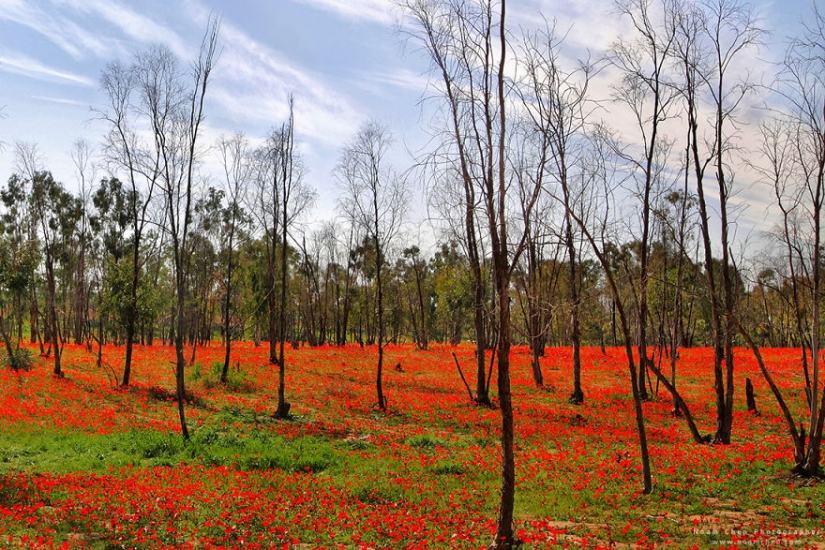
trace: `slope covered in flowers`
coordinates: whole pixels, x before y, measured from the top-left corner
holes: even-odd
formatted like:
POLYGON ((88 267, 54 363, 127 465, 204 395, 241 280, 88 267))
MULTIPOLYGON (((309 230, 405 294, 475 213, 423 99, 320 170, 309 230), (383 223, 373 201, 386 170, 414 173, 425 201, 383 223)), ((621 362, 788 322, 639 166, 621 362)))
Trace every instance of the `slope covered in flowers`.
MULTIPOLYGON (((133 387, 116 389, 110 374, 121 369, 122 349, 104 347, 104 368, 97 368, 94 355, 81 346, 66 346, 64 379, 52 378, 45 358, 30 372, 0 371, 0 545, 9 547, 106 548, 483 548, 493 534, 497 502, 499 457, 498 411, 471 405, 456 370, 452 352, 469 371, 474 348, 392 346, 388 349, 385 385, 390 400, 387 414, 373 408, 375 349, 355 346, 288 349, 286 387, 294 418, 283 422, 270 418, 276 404, 277 372, 267 361, 268 349, 245 343, 234 346, 230 383, 217 384, 217 366, 224 354, 220 346, 197 349, 195 364, 187 368, 188 416, 194 439, 185 445, 180 438, 174 396, 173 350, 159 346, 137 348, 133 387)), ((638 450, 625 364, 621 349, 586 349, 584 355, 584 406, 566 402, 572 382, 569 348, 549 349, 542 361, 547 387, 532 386, 527 349, 516 349, 513 357, 517 471, 517 531, 526 548, 792 545, 798 547, 825 545, 825 510, 818 486, 788 476, 792 452, 776 407, 746 350, 737 353, 737 403, 732 446, 694 445, 682 419, 671 417, 671 403, 663 388, 645 408, 655 482, 654 495, 642 496, 638 450), (745 412, 744 377, 754 380, 761 417, 745 412)), ((703 432, 714 428, 711 350, 682 350, 679 383, 703 432)), ((803 418, 798 350, 764 350, 768 365, 803 418)))

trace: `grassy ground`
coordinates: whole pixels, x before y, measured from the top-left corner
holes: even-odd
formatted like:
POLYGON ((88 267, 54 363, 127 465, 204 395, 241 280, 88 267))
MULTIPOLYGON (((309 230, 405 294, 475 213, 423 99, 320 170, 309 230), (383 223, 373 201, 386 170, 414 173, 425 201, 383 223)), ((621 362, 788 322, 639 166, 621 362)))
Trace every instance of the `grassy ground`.
MULTIPOLYGON (((287 393, 294 415, 287 421, 273 421, 277 381, 266 348, 241 343, 234 355, 229 384, 218 384, 219 346, 198 349, 195 364, 188 368, 190 442, 184 443, 178 431, 171 349, 156 346, 137 349, 133 386, 127 390, 113 388, 111 373, 122 369, 122 349, 105 348, 103 370, 85 348, 66 346, 64 380, 51 377, 47 358, 39 358, 31 373, 0 372, 0 546, 84 548, 214 548, 218 547, 369 548, 482 548, 491 540, 497 506, 499 456, 497 410, 471 406, 456 371, 451 352, 470 370, 472 347, 436 347, 426 352, 403 346, 389 348, 386 375, 389 409, 385 414, 373 408, 375 349, 352 347, 288 350, 287 393)), ((777 410, 746 351, 737 353, 737 403, 732 446, 694 445, 682 420, 672 417, 665 393, 645 405, 655 484, 653 495, 642 495, 638 446, 621 349, 586 349, 584 375, 585 405, 567 404, 572 379, 568 349, 549 349, 542 363, 548 386, 538 389, 531 384, 527 349, 516 349, 513 359, 517 441, 517 531, 526 548, 579 547, 817 547, 825 545, 825 510, 820 486, 790 476, 790 444, 777 410), (744 376, 754 380, 761 417, 744 412, 744 376)), ((712 356, 710 350, 682 350, 679 384, 704 431, 713 429, 712 356)), ((767 361, 803 419, 797 350, 765 350, 767 361)))

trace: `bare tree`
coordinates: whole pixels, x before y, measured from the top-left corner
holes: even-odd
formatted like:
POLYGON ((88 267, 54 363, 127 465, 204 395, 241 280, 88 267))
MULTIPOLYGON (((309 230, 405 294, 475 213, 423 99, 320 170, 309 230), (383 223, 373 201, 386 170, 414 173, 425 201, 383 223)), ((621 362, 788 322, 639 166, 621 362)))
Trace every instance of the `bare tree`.
POLYGON ((220 21, 211 17, 197 57, 191 68, 191 87, 184 83, 175 56, 165 47, 157 47, 144 54, 145 61, 139 57, 138 64, 141 68, 138 79, 144 109, 147 113, 156 147, 160 170, 159 184, 163 192, 165 203, 166 225, 165 229, 171 240, 175 295, 176 299, 173 320, 176 357, 176 393, 181 430, 184 440, 190 439, 185 416, 185 393, 184 318, 187 293, 187 274, 193 201, 193 190, 198 176, 196 169, 199 154, 198 143, 205 115, 205 101, 207 88, 217 55, 220 21))
POLYGON ((74 289, 72 296, 71 308, 73 312, 73 336, 76 343, 81 343, 88 335, 90 296, 89 282, 87 280, 87 257, 91 243, 91 233, 88 212, 90 207, 93 184, 96 178, 96 167, 92 160, 94 152, 92 145, 84 139, 79 139, 74 142, 71 157, 76 171, 76 175, 79 185, 79 197, 81 209, 78 231, 78 242, 76 264, 74 268, 74 289))
MULTIPOLYGON (((589 112, 587 91, 594 68, 589 62, 581 63, 577 68, 567 71, 562 67, 560 61, 562 38, 556 35, 555 26, 546 25, 544 29, 525 37, 525 51, 524 62, 526 78, 522 100, 534 130, 540 136, 538 140, 542 159, 539 185, 548 186, 554 183, 560 187, 564 216, 563 241, 567 254, 568 266, 568 294, 570 302, 570 313, 574 385, 570 400, 574 404, 584 403, 584 396, 581 386, 581 335, 579 310, 580 304, 580 276, 575 233, 577 229, 570 217, 570 212, 576 210, 578 201, 571 174, 575 170, 581 154, 586 119, 589 112)), ((534 365, 538 362, 534 352, 534 365)))
POLYGON ((410 32, 430 58, 433 72, 440 80, 435 93, 448 106, 445 128, 438 131, 443 138, 443 142, 430 161, 434 169, 434 189, 450 190, 454 182, 459 182, 459 188, 450 204, 461 207, 463 231, 455 231, 466 250, 470 270, 473 304, 474 333, 476 345, 476 386, 475 403, 490 406, 486 353, 491 346, 494 350, 490 360, 491 368, 495 357, 495 343, 488 338, 487 302, 482 268, 483 240, 480 225, 485 214, 478 184, 479 180, 492 180, 494 172, 491 156, 493 151, 492 141, 484 140, 483 131, 493 129, 487 124, 479 125, 477 118, 486 117, 488 122, 493 122, 495 106, 491 104, 494 90, 490 69, 493 65, 490 27, 480 36, 472 32, 470 19, 478 18, 485 8, 477 2, 464 3, 432 0, 406 0, 399 2, 411 17, 417 29, 410 32), (477 63, 483 64, 477 74, 477 63))
MULTIPOLYGON (((511 246, 508 228, 515 193, 508 193, 512 183, 508 168, 508 98, 511 87, 505 75, 509 53, 506 26, 506 2, 489 0, 458 1, 426 0, 407 0, 402 3, 417 29, 413 34, 430 58, 433 72, 439 77, 437 94, 443 102, 446 113, 445 145, 451 152, 456 173, 460 174, 466 194, 468 239, 475 238, 475 230, 469 223, 474 217, 474 208, 482 209, 486 218, 496 299, 498 354, 497 386, 501 417, 502 480, 496 533, 490 548, 511 548, 515 542, 513 530, 513 515, 515 488, 515 464, 513 446, 513 409, 510 382, 511 325, 510 320, 510 285, 512 274, 527 241, 526 222, 511 246)), ((522 215, 532 213, 541 187, 536 185, 519 193, 522 215)))
POLYGON ((784 245, 792 289, 791 301, 795 313, 798 335, 802 346, 806 396, 809 408, 807 443, 803 423, 798 429, 781 393, 765 366, 758 348, 738 321, 734 320, 742 335, 750 345, 782 411, 794 445, 795 475, 821 476, 821 449, 825 411, 825 392, 822 388, 820 365, 821 361, 822 243, 822 218, 825 205, 825 14, 816 5, 801 36, 793 40, 788 49, 775 89, 784 107, 776 113, 774 120, 762 125, 762 155, 768 162, 761 172, 764 179, 773 185, 778 206, 782 213, 780 237, 784 245), (807 364, 806 342, 810 348, 811 358, 810 373, 807 364), (810 326, 806 327, 803 317, 810 317, 810 326))
MULTIPOLYGON (((22 190, 24 198, 31 191, 26 187, 30 187, 36 174, 44 170, 44 161, 36 143, 16 141, 14 145, 15 171, 22 176, 22 190)), ((30 343, 39 343, 41 353, 45 353, 42 336, 40 332, 40 312, 37 294, 37 285, 30 285, 29 307, 30 343)), ((21 211, 21 219, 25 221, 28 238, 33 242, 37 242, 37 229, 33 217, 21 211)), ((25 205, 21 204, 20 207, 26 209, 25 205)))
POLYGON ((734 323, 735 294, 734 269, 730 255, 731 229, 729 199, 733 190, 733 176, 730 169, 730 157, 735 152, 736 116, 741 102, 754 87, 746 80, 734 80, 733 72, 741 55, 760 45, 765 32, 758 26, 752 7, 737 0, 707 0, 696 5, 686 3, 679 5, 675 19, 677 27, 676 57, 684 73, 684 81, 680 87, 685 104, 689 144, 698 200, 698 209, 704 253, 704 275, 710 297, 712 334, 714 349, 714 369, 717 423, 714 441, 723 444, 730 444, 733 418, 733 380, 734 366, 733 343, 736 330, 734 323), (706 171, 710 166, 715 172, 719 206, 721 269, 719 274, 713 255, 706 171), (702 126, 702 90, 708 98, 706 128, 702 126))
POLYGON ((162 142, 156 139, 144 140, 138 128, 147 123, 156 132, 158 128, 152 121, 153 112, 146 108, 150 98, 147 94, 154 94, 158 92, 151 82, 143 82, 142 78, 154 73, 159 67, 150 66, 164 62, 158 51, 157 55, 145 54, 136 55, 133 65, 127 66, 118 61, 110 62, 101 74, 100 85, 107 98, 107 105, 97 111, 99 118, 108 125, 109 130, 104 137, 103 153, 110 172, 118 174, 126 182, 128 193, 127 204, 129 212, 131 235, 131 273, 129 295, 125 318, 124 366, 121 383, 125 388, 131 383, 132 361, 139 305, 141 297, 139 289, 145 261, 144 238, 150 220, 148 214, 150 206, 155 198, 159 180, 162 174, 162 142))
POLYGON ((385 265, 393 243, 401 228, 409 201, 405 181, 386 164, 385 158, 392 141, 391 135, 386 128, 374 121, 368 121, 361 128, 353 140, 342 149, 340 161, 335 170, 335 176, 343 192, 339 205, 349 222, 361 228, 372 246, 375 260, 378 357, 376 371, 377 406, 382 410, 387 410, 387 401, 383 388, 383 369, 385 334, 384 301, 385 265))
POLYGON ((620 291, 616 262, 611 256, 617 239, 616 230, 619 220, 615 219, 617 210, 615 192, 620 182, 617 177, 619 170, 614 163, 615 157, 609 151, 613 147, 607 143, 609 139, 597 132, 592 136, 593 147, 581 174, 583 179, 582 188, 589 188, 589 195, 585 200, 594 204, 593 209, 600 213, 589 223, 574 211, 567 209, 569 216, 578 225, 602 267, 619 319, 631 382, 631 386, 636 424, 639 441, 644 493, 649 494, 652 490, 652 477, 639 382, 639 372, 633 352, 630 322, 625 305, 625 299, 620 291))
POLYGON ((235 289, 234 278, 237 266, 235 257, 238 241, 247 219, 242 207, 252 175, 252 152, 247 138, 241 133, 237 133, 230 137, 221 137, 217 143, 224 170, 226 195, 228 203, 222 213, 223 250, 226 257, 226 265, 224 275, 223 331, 225 346, 224 364, 221 373, 221 382, 227 383, 233 338, 232 309, 235 289))
POLYGON ((637 308, 637 344, 640 364, 639 391, 642 399, 647 399, 646 374, 651 361, 648 354, 648 315, 649 258, 652 238, 651 215, 666 183, 667 164, 671 143, 662 133, 662 126, 668 119, 677 94, 669 79, 669 67, 676 34, 672 13, 674 8, 669 0, 656 4, 651 0, 616 0, 620 12, 632 21, 635 33, 632 39, 620 39, 612 46, 608 61, 619 70, 621 77, 614 90, 614 99, 626 105, 631 113, 636 126, 636 137, 631 141, 639 141, 642 150, 638 153, 617 143, 612 147, 638 177, 633 179, 634 186, 630 191, 641 201, 637 283, 634 290, 637 308))
MULTIPOLYGON (((277 210, 280 214, 280 242, 281 246, 280 269, 280 299, 278 309, 277 362, 279 369, 278 401, 275 418, 288 418, 290 405, 285 399, 285 354, 288 277, 288 241, 292 236, 292 227, 299 216, 315 202, 315 192, 303 185, 303 167, 295 150, 294 135, 294 101, 291 95, 288 100, 290 114, 287 122, 277 131, 272 133, 269 140, 269 154, 274 158, 274 182, 277 187, 279 181, 281 186, 274 194, 280 198, 280 204, 277 210)), ((271 341, 270 346, 275 343, 271 341)))

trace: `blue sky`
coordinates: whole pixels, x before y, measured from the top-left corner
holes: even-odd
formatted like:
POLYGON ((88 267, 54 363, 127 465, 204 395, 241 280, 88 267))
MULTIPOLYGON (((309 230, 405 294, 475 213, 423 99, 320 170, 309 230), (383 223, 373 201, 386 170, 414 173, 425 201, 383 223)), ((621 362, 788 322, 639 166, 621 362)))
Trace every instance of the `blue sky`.
MULTIPOLYGON (((107 61, 124 59, 158 41, 168 45, 183 61, 193 59, 211 11, 222 15, 221 40, 225 46, 208 95, 208 140, 240 130, 256 139, 285 120, 287 93, 295 95, 297 135, 309 172, 306 178, 320 193, 318 218, 332 215, 336 190, 331 174, 340 148, 366 119, 374 118, 386 124, 395 135, 396 145, 392 160, 400 171, 414 162, 407 149, 416 150, 426 144, 420 102, 426 88, 426 63, 396 32, 397 17, 391 0, 0 0, 0 106, 5 106, 0 121, 0 139, 6 146, 0 154, 0 179, 4 182, 13 171, 13 143, 19 140, 38 144, 44 167, 71 188, 76 183, 70 156, 73 141, 81 137, 96 143, 104 130, 90 109, 103 103, 97 80, 107 61)), ((558 18, 562 27, 573 26, 567 42, 574 51, 589 48, 595 52, 607 46, 621 26, 609 0, 560 1, 540 0, 512 0, 507 4, 512 29, 539 22, 539 13, 558 18)), ((765 2, 756 2, 765 26, 773 31, 767 57, 780 54, 784 39, 810 10, 811 3, 805 0, 765 2)))

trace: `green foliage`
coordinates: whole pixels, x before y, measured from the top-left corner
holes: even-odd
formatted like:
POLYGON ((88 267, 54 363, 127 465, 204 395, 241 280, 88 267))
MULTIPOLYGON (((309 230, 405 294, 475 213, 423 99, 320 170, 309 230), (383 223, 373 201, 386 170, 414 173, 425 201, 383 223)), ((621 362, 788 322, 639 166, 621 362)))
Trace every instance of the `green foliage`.
POLYGON ((446 462, 441 462, 435 465, 432 469, 433 473, 440 475, 461 475, 465 473, 465 469, 462 465, 455 462, 448 461, 446 462))
POLYGON ((439 438, 425 434, 409 437, 405 442, 405 443, 411 447, 416 448, 432 449, 439 446, 445 447, 447 445, 445 441, 439 438))
POLYGON ((19 371, 30 371, 33 365, 32 358, 32 354, 29 349, 20 347, 16 342, 12 343, 11 344, 11 353, 8 347, 3 354, 3 360, 12 370, 19 371))

